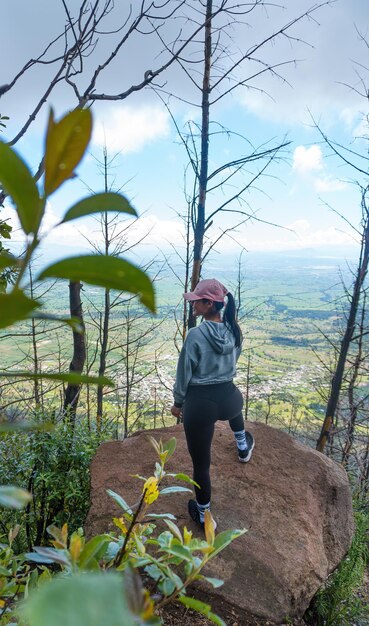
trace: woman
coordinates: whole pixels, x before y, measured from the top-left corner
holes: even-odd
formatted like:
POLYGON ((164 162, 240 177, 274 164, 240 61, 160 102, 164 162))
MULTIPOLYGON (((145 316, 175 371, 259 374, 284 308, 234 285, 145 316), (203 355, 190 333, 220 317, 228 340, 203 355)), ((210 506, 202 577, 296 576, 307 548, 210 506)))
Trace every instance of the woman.
POLYGON ((191 303, 194 315, 203 319, 200 325, 189 330, 179 357, 175 384, 173 389, 174 401, 171 411, 174 416, 178 417, 182 414, 188 449, 193 463, 193 478, 200 488, 195 487, 196 500, 190 500, 188 504, 189 514, 194 521, 203 527, 205 511, 210 510, 211 492, 210 470, 211 454, 211 445, 216 420, 228 420, 236 440, 239 460, 244 463, 249 462, 254 446, 254 440, 251 433, 245 432, 242 412, 243 400, 241 393, 232 381, 236 371, 236 363, 241 352, 242 334, 236 319, 236 312, 234 298, 220 282, 215 279, 201 280, 193 292, 185 293, 184 298, 191 303), (225 304, 225 297, 227 301, 222 318, 221 312, 225 304))

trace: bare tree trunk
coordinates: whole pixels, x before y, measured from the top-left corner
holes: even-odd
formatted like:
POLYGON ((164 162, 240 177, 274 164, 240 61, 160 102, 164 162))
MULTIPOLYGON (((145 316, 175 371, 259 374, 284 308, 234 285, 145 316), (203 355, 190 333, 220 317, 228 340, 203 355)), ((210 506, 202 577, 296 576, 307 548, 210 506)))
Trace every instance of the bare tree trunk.
POLYGON ((354 439, 354 435, 358 413, 358 405, 355 399, 355 393, 356 385, 359 375, 360 368, 362 364, 363 354, 363 338, 366 308, 366 294, 364 294, 358 343, 358 352, 355 358, 348 388, 349 414, 349 420, 347 430, 347 435, 342 454, 342 465, 347 466, 354 439))
MULTIPOLYGON (((209 132, 209 113, 210 107, 209 103, 210 85, 211 58, 212 48, 212 0, 207 0, 205 30, 204 69, 202 91, 202 103, 201 108, 202 112, 201 133, 201 153, 199 183, 199 194, 195 224, 194 235, 194 240, 193 263, 191 281, 191 290, 194 290, 200 278, 202 254, 205 230, 205 212, 208 177, 209 132)), ((191 309, 189 315, 188 324, 188 328, 193 328, 196 324, 196 319, 193 314, 191 309)))
POLYGON ((327 404, 325 417, 316 448, 318 451, 323 452, 329 437, 336 411, 341 389, 346 361, 351 342, 353 337, 362 289, 368 268, 369 254, 369 228, 368 211, 365 206, 365 192, 364 190, 362 201, 364 216, 361 249, 359 261, 351 299, 350 308, 345 331, 341 343, 336 368, 332 378, 330 392, 327 404))
MULTIPOLYGON (((184 291, 187 292, 189 288, 190 268, 190 235, 191 213, 191 207, 189 203, 188 208, 188 212, 186 222, 186 249, 185 266, 184 287, 184 291)), ((189 306, 188 302, 183 298, 183 313, 182 336, 182 344, 185 340, 188 326, 189 306)))
MULTIPOLYGON (((86 358, 86 351, 83 314, 81 298, 80 294, 82 286, 80 282, 69 282, 70 302, 70 315, 78 318, 83 331, 79 333, 73 330, 73 354, 69 370, 72 373, 82 373, 86 358)), ((80 385, 77 385, 69 383, 66 389, 65 393, 63 410, 65 415, 74 428, 76 415, 76 411, 78 403, 80 391, 80 385)))
MULTIPOLYGON (((110 309, 110 290, 106 288, 104 296, 104 310, 100 353, 99 366, 99 376, 103 376, 105 374, 106 366, 106 359, 108 343, 109 331, 110 309)), ((100 432, 103 413, 103 387, 99 385, 97 388, 97 412, 96 419, 98 432, 100 432)))
MULTIPOLYGON (((33 363, 33 373, 38 375, 39 371, 39 364, 37 344, 36 335, 36 325, 33 317, 31 320, 31 335, 32 341, 33 363)), ((40 389, 40 381, 35 377, 33 387, 34 385, 34 395, 35 407, 37 411, 40 407, 40 402, 41 398, 40 389)), ((34 298, 33 277, 31 265, 29 267, 30 291, 30 295, 32 299, 34 298)))
POLYGON ((128 437, 128 423, 129 417, 130 395, 131 388, 130 373, 129 369, 130 367, 130 353, 129 355, 130 347, 130 326, 128 318, 127 321, 126 333, 125 352, 125 380, 126 384, 125 393, 125 401, 123 423, 124 421, 124 429, 123 436, 124 438, 128 437))
MULTIPOLYGON (((99 364, 99 376, 103 376, 105 374, 106 366, 106 359, 109 334, 109 326, 111 305, 110 298, 110 290, 105 288, 104 299, 104 306, 103 323, 101 331, 101 346, 99 364)), ((100 432, 103 412, 103 386, 97 386, 97 411, 96 420, 98 433, 100 432)), ((105 254, 109 255, 109 244, 110 240, 109 235, 109 225, 107 211, 104 215, 103 227, 105 248, 105 254)), ((104 151, 104 188, 106 194, 108 191, 108 173, 107 150, 105 146, 104 151)))
POLYGON ((366 493, 368 489, 369 467, 369 441, 368 439, 366 446, 366 448, 361 460, 362 464, 360 476, 360 480, 361 492, 366 493))

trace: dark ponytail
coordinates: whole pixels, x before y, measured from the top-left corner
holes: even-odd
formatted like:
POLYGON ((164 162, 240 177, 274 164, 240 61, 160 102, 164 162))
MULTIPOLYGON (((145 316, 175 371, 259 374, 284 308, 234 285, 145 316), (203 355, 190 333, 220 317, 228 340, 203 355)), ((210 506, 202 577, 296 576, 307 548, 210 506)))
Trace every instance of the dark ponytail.
POLYGON ((235 338, 235 346, 240 347, 243 339, 242 332, 236 318, 236 310, 235 301, 232 294, 229 291, 227 294, 227 303, 224 311, 223 318, 223 322, 226 324, 233 334, 235 338))

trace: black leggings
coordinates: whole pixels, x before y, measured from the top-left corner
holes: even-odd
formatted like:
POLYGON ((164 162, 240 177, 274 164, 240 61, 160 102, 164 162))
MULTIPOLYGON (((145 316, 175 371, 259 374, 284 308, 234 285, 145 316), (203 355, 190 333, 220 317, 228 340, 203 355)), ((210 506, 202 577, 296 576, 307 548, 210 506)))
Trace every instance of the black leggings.
POLYGON ((211 444, 216 420, 228 420, 232 431, 236 432, 244 429, 244 422, 242 412, 243 400, 241 392, 231 381, 226 383, 207 385, 195 385, 189 386, 183 409, 183 420, 188 449, 193 463, 193 479, 200 485, 201 489, 195 487, 196 499, 199 504, 207 504, 211 498, 210 464, 211 460, 211 444))

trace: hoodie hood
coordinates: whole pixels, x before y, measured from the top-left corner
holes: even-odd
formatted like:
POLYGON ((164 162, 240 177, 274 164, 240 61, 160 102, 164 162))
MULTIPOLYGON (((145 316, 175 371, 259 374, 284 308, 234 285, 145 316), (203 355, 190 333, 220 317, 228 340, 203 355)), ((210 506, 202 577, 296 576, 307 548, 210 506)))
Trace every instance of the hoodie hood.
POLYGON ((235 344, 235 339, 233 334, 224 323, 204 321, 198 326, 198 329, 218 354, 229 354, 234 350, 235 344))

